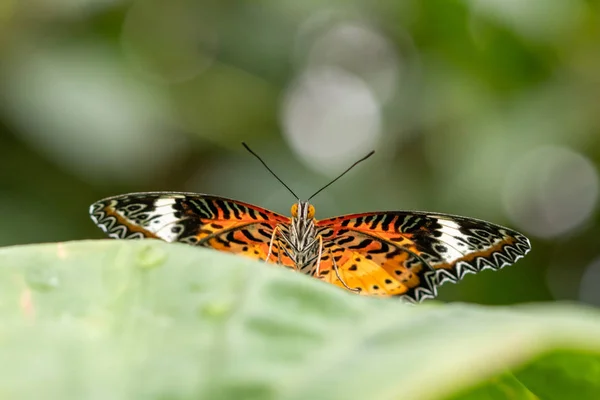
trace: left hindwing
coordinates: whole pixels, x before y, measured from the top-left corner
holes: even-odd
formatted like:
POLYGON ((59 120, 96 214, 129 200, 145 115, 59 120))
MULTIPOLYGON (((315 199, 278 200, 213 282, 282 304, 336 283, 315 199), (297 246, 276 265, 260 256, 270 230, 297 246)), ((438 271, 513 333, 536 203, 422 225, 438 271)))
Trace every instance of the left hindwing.
MULTIPOLYGON (((250 204, 214 196, 175 192, 149 192, 145 193, 134 193, 107 198, 94 203, 90 208, 90 216, 97 225, 112 238, 123 239, 155 238, 170 242, 179 242, 212 248, 227 252, 240 254, 259 259, 265 259, 273 230, 279 224, 289 224, 289 218, 250 204)), ((291 261, 284 257, 281 264, 289 265, 291 261)))
POLYGON ((501 226, 474 219, 451 215, 416 212, 377 212, 342 216, 317 222, 318 233, 323 237, 324 259, 320 265, 320 279, 345 287, 344 283, 351 288, 358 288, 364 295, 401 295, 412 301, 419 301, 437 296, 436 287, 447 281, 456 282, 469 273, 475 273, 485 269, 496 270, 515 262, 530 250, 529 240, 520 233, 501 226), (334 259, 339 271, 337 275, 333 269, 334 259))

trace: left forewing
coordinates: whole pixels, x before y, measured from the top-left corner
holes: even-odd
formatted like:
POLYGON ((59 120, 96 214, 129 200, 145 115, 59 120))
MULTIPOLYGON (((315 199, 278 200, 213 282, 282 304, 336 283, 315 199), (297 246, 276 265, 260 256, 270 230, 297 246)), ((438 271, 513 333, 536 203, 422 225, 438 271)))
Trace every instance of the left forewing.
POLYGON ((259 207, 233 200, 207 195, 173 192, 149 192, 123 195, 105 199, 95 203, 90 208, 90 214, 95 223, 112 238, 127 239, 155 238, 170 242, 178 242, 207 247, 260 259, 266 258, 273 231, 278 224, 285 224, 289 222, 289 218, 259 207))

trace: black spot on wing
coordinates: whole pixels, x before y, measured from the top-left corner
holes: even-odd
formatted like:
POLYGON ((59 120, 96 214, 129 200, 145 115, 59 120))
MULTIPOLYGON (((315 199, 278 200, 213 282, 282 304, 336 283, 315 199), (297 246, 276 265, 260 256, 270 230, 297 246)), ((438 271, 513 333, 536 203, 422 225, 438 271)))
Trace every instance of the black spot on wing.
POLYGON ((245 245, 246 243, 245 241, 239 240, 235 238, 235 231, 229 231, 225 236, 226 240, 232 243, 238 244, 241 245, 245 245))
POLYGON ((216 219, 218 215, 218 209, 212 201, 208 200, 203 202, 206 206, 210 213, 210 219, 216 219))
POLYGON ((375 214, 375 215, 370 217, 369 220, 370 220, 370 224, 369 229, 373 230, 377 228, 379 224, 383 219, 384 218, 384 214, 375 214))
POLYGON ((231 214, 229 206, 229 202, 225 202, 221 200, 215 199, 213 202, 218 209, 220 209, 223 215, 223 219, 230 219, 231 214))
POLYGON ((234 218, 238 220, 241 219, 241 212, 239 206, 235 203, 231 203, 231 210, 234 216, 234 218))
POLYGON ((381 230, 387 232, 389 229, 390 223, 391 223, 393 219, 393 215, 387 214, 383 214, 383 218, 381 222, 381 230))
POLYGON ((398 215, 397 214, 394 218, 394 231, 398 233, 402 232, 401 231, 401 227, 403 222, 403 218, 402 218, 398 215))
POLYGON ((214 239, 220 244, 227 248, 230 248, 231 246, 230 242, 225 240, 218 236, 215 236, 214 239))
POLYGON ((390 247, 386 242, 382 241, 380 241, 380 248, 378 249, 373 249, 369 251, 370 253, 374 254, 378 254, 387 253, 390 251, 390 247))
POLYGON ((246 212, 252 219, 257 220, 257 214, 255 210, 253 208, 245 207, 246 211, 246 212))
POLYGON ((254 242, 260 242, 261 240, 253 236, 251 232, 247 229, 242 228, 240 231, 246 238, 254 242))
POLYGON ((358 217, 354 219, 354 227, 358 227, 363 224, 363 222, 364 218, 362 217, 358 217))
POLYGON ((258 229, 258 233, 262 235, 266 239, 270 240, 272 233, 267 230, 263 229, 258 229))
POLYGON ((365 239, 355 245, 347 247, 350 248, 348 249, 359 250, 364 249, 373 243, 373 240, 371 239, 365 239))
POLYGON ((186 210, 190 210, 201 218, 204 219, 214 219, 209 209, 206 205, 206 201, 204 200, 181 199, 176 202, 175 209, 178 210, 178 215, 176 214, 177 217, 182 217, 186 214, 186 210))
POLYGON ((354 237, 348 236, 344 237, 341 237, 343 238, 337 240, 337 244, 341 246, 342 246, 353 241, 354 241, 354 237))

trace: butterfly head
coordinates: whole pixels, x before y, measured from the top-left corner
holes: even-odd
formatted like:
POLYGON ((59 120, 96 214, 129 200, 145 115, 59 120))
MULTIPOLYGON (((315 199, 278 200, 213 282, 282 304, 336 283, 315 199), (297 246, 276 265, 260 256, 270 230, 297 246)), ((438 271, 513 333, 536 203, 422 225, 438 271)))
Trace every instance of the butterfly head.
POLYGON ((291 214, 293 218, 299 218, 307 220, 314 218, 315 212, 315 208, 307 201, 303 201, 299 200, 298 203, 293 204, 291 208, 291 214))

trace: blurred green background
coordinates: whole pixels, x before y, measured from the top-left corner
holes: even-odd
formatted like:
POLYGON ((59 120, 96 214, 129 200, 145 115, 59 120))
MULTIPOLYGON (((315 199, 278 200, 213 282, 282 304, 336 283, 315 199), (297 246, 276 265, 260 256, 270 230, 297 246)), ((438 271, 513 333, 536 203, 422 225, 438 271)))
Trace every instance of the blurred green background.
POLYGON ((246 201, 286 214, 295 199, 239 144, 244 139, 300 196, 307 197, 373 147, 377 154, 313 200, 319 218, 361 211, 413 209, 453 213, 487 220, 516 228, 532 238, 533 251, 524 260, 499 272, 467 276, 461 284, 442 286, 440 299, 493 304, 570 299, 600 305, 600 225, 596 209, 599 191, 600 133, 600 6, 597 1, 569 0, 499 0, 255 1, 1 0, 0 11, 0 245, 84 239, 104 237, 87 216, 88 204, 106 196, 134 191, 177 190, 214 194, 246 201))

